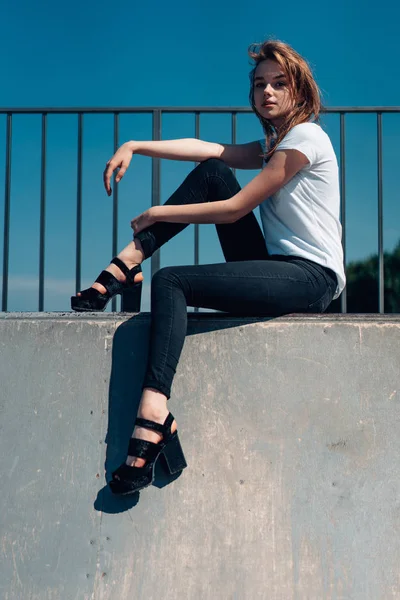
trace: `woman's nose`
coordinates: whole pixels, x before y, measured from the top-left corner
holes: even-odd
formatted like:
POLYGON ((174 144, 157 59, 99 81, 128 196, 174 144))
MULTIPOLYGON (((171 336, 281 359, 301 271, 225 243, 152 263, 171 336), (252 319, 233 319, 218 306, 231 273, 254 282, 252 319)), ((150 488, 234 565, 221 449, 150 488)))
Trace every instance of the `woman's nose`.
POLYGON ((271 85, 269 84, 267 84, 264 89, 264 96, 268 96, 272 95, 273 91, 273 89, 271 85))

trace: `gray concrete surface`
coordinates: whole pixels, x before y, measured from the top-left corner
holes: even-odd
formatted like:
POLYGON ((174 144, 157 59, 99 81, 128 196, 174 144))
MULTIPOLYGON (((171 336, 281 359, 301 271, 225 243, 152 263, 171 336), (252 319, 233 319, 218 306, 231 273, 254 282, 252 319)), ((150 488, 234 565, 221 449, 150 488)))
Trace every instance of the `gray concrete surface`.
POLYGON ((156 484, 130 499, 113 498, 105 484, 110 471, 122 462, 135 415, 147 354, 149 314, 135 315, 9 314, 0 316, 1 493, 0 498, 0 598, 7 600, 159 600, 259 600, 387 600, 400 597, 400 372, 400 318, 387 316, 302 316, 273 319, 241 319, 219 314, 190 315, 188 333, 169 406, 176 418, 189 468, 172 482, 159 466, 156 484))

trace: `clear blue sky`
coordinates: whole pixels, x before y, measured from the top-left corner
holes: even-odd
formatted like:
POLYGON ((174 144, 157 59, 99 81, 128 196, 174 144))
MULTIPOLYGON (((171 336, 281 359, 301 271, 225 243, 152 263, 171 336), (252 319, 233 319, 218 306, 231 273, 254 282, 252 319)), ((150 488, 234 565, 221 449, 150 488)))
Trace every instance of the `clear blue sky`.
MULTIPOLYGON (((272 36, 291 44, 311 65, 327 106, 394 106, 399 104, 400 84, 397 77, 399 60, 398 38, 399 4, 394 0, 372 4, 371 0, 313 5, 290 1, 267 5, 227 1, 127 3, 117 5, 102 0, 62 3, 22 0, 18 3, 2 2, 3 27, 0 42, 3 65, 2 107, 113 106, 248 106, 248 44, 272 36)), ((48 147, 45 310, 69 310, 69 297, 74 291, 75 216, 76 189, 76 117, 56 116, 49 118, 48 147)), ((13 133, 9 310, 37 310, 37 292, 40 183, 40 116, 20 116, 14 118, 13 133)), ((347 248, 349 260, 364 258, 377 251, 377 197, 375 117, 370 115, 348 117, 347 142, 347 248)), ((84 140, 83 285, 89 285, 111 256, 111 201, 102 189, 102 173, 105 162, 113 155, 112 117, 90 116, 85 119, 84 140)), ((384 118, 384 248, 391 250, 400 237, 397 178, 397 164, 400 115, 384 118)), ((131 240, 130 220, 151 204, 151 160, 136 156, 120 188, 119 245, 131 240)), ((193 261, 193 225, 162 249, 162 264, 187 264, 193 261)), ((172 192, 193 165, 162 161, 162 202, 172 192)), ((121 116, 121 141, 151 138, 150 118, 121 116)), ((215 116, 202 119, 201 138, 214 141, 230 142, 229 119, 215 116)), ((201 226, 200 259, 202 263, 223 261, 213 226, 201 226)), ((192 117, 164 117, 163 138, 194 136, 194 126, 192 117)), ((238 135, 240 143, 262 137, 254 115, 239 120, 238 135)), ((338 152, 338 119, 328 116, 323 121, 338 152)), ((0 117, 0 170, 4 173, 5 117, 0 117)), ((255 173, 239 172, 239 181, 244 185, 255 173)), ((4 194, 0 195, 0 226, 2 232, 4 194)), ((142 308, 148 311, 148 287, 142 308)), ((150 279, 148 264, 144 269, 147 285, 150 279)))

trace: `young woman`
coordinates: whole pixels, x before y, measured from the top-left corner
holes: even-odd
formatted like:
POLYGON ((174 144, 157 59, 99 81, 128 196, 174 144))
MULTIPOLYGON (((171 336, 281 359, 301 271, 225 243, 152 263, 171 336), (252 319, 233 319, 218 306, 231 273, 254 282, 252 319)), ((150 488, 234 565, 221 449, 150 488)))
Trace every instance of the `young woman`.
POLYGON ((263 127, 265 138, 242 145, 217 144, 194 139, 159 141, 132 141, 121 146, 103 171, 106 193, 111 194, 110 180, 113 172, 119 169, 115 181, 120 182, 134 154, 200 162, 164 205, 152 207, 131 221, 135 238, 101 274, 92 287, 72 298, 72 309, 79 311, 103 310, 110 297, 143 280, 140 263, 190 223, 215 223, 226 263, 162 268, 153 276, 151 290, 151 309, 152 319, 149 355, 142 396, 126 462, 114 472, 110 487, 117 494, 133 493, 152 483, 156 459, 163 453, 171 473, 187 466, 178 438, 176 422, 167 407, 173 379, 184 342, 187 324, 187 306, 210 308, 242 315, 275 316, 298 312, 323 312, 332 300, 339 296, 345 285, 339 216, 339 186, 337 161, 329 138, 316 122, 321 109, 319 91, 306 61, 288 45, 277 41, 268 41, 250 47, 249 54, 255 63, 251 73, 250 102, 263 127), (242 190, 229 167, 243 169, 261 169, 260 173, 242 190), (260 205, 264 236, 252 211, 260 205))

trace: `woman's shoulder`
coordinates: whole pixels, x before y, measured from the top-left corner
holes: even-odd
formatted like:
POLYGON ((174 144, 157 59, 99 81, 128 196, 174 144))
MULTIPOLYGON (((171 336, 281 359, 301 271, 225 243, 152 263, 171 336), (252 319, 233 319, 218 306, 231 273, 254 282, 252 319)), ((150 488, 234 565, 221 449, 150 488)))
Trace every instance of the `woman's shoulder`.
POLYGON ((294 126, 286 135, 278 147, 281 149, 286 149, 299 147, 308 148, 306 147, 314 148, 319 155, 331 155, 334 153, 331 141, 328 135, 319 124, 312 122, 306 122, 294 126))
POLYGON ((284 140, 288 138, 293 138, 315 140, 329 139, 326 133, 319 124, 312 122, 305 122, 294 126, 285 136, 284 140))
POLYGON ((296 149, 302 152, 307 158, 309 162, 309 169, 322 162, 329 161, 333 163, 336 162, 336 159, 333 147, 329 137, 319 124, 312 122, 306 122, 294 126, 285 136, 277 147, 277 150, 283 150, 296 149))

